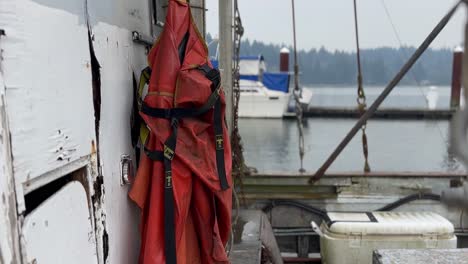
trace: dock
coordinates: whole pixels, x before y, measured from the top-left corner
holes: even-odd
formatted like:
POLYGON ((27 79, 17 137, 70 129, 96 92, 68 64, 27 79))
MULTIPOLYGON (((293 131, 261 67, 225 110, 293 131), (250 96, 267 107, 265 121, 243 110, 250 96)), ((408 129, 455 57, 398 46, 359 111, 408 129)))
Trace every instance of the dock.
POLYGON ((307 183, 314 172, 302 173, 272 171, 254 173, 244 176, 238 190, 240 202, 250 209, 262 210, 267 214, 276 237, 281 252, 293 253, 292 259, 284 259, 296 261, 302 259, 312 262, 318 259, 309 253, 320 253, 319 242, 319 236, 313 232, 310 225, 311 221, 318 223, 322 221, 320 215, 321 211, 363 212, 383 210, 390 207, 392 211, 429 211, 437 213, 443 216, 453 223, 458 240, 458 247, 468 247, 468 239, 463 227, 468 226, 468 218, 460 219, 461 211, 448 208, 436 199, 420 198, 410 199, 406 198, 426 194, 439 195, 445 190, 452 187, 460 186, 467 178, 467 172, 429 172, 425 171, 415 172, 376 171, 368 173, 347 171, 343 172, 328 172, 319 180, 313 184, 307 183), (408 202, 400 203, 403 199, 408 202))
MULTIPOLYGON (((448 120, 452 117, 456 110, 450 109, 438 109, 434 110, 422 109, 417 109, 385 108, 376 111, 372 118, 379 119, 400 119, 421 120, 425 119, 444 120, 448 120)), ((305 108, 303 113, 304 117, 319 118, 359 118, 361 114, 357 108, 347 108, 325 107, 309 107, 305 108)))
POLYGON ((348 193, 352 195, 362 194, 369 195, 376 195, 380 197, 385 194, 391 197, 425 191, 436 191, 438 194, 444 185, 448 188, 451 180, 453 184, 466 178, 466 173, 459 172, 379 172, 370 172, 372 173, 354 172, 331 172, 322 177, 319 181, 314 184, 308 184, 308 180, 313 176, 313 173, 298 173, 272 172, 254 173, 248 176, 244 177, 242 190, 243 198, 248 200, 291 199, 305 200, 314 199, 334 199, 341 194, 348 193), (386 190, 382 190, 381 186, 386 186, 386 190), (399 183, 394 183, 397 178, 399 183))

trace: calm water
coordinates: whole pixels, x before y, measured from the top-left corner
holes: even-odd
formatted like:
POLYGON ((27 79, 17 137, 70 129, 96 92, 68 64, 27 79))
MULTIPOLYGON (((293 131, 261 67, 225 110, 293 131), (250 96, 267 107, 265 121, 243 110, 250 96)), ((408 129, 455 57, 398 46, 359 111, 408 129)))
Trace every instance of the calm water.
MULTIPOLYGON (((457 171, 465 169, 448 153, 447 146, 448 121, 419 121, 397 120, 371 120, 368 124, 369 159, 372 171, 457 171)), ((297 171, 299 166, 298 151, 298 133, 296 124, 294 120, 278 120, 240 119, 239 124, 244 144, 245 154, 248 165, 255 167, 260 171, 297 171)), ((318 118, 305 120, 305 142, 306 152, 303 166, 310 172, 315 171, 325 160, 355 123, 355 119, 333 119, 318 118)), ((348 88, 315 88, 312 106, 339 106, 352 107, 355 103, 355 90, 348 88)), ((346 148, 331 167, 329 171, 358 171, 363 169, 363 159, 360 132, 346 148)), ((413 87, 402 87, 395 90, 382 107, 394 107, 423 108, 427 105, 419 88, 413 87)), ((437 108, 442 109, 448 107, 450 91, 448 87, 438 88, 439 96, 437 108)), ((383 88, 375 88, 366 90, 368 101, 373 101, 383 88)), ((425 86, 424 93, 429 90, 425 86)))
MULTIPOLYGON (((424 109, 427 105, 426 100, 426 96, 429 92, 430 88, 426 86, 420 87, 400 86, 402 87, 396 87, 386 99, 381 106, 381 108, 420 108, 424 109)), ((334 107, 340 106, 347 107, 356 107, 356 88, 348 87, 342 87, 338 88, 334 87, 320 87, 312 89, 314 94, 311 105, 315 106, 334 107)), ((445 109, 449 108, 450 102, 450 87, 447 86, 443 86, 436 89, 438 97, 436 109, 445 109)), ((368 105, 372 103, 382 91, 384 87, 372 87, 364 89, 367 97, 368 105)))

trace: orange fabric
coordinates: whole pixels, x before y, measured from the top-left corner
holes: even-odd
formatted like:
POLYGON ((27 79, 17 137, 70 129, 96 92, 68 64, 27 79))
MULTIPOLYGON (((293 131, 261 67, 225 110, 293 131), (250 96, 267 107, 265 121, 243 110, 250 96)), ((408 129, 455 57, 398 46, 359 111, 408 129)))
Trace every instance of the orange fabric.
MULTIPOLYGON (((216 164, 213 118, 213 109, 200 117, 181 119, 179 125, 175 158, 172 162, 172 176, 175 205, 175 220, 177 259, 178 264, 192 264, 229 263, 224 249, 230 232, 232 199, 231 189, 221 191, 216 164)), ((211 93, 211 82, 194 66, 209 63, 206 45, 195 27, 192 19, 189 6, 184 1, 170 0, 164 29, 158 41, 149 54, 148 59, 152 72, 145 103, 151 107, 165 108, 182 107, 200 107, 205 103, 211 93), (177 47, 188 30, 189 35, 184 62, 180 65, 177 47), (173 93, 174 98, 160 94, 173 93)), ((129 196, 142 210, 140 264, 165 264, 164 247, 164 167, 162 162, 155 162, 142 154, 137 174, 129 196)), ((150 117, 140 113, 151 131, 147 146, 151 150, 162 150, 164 142, 171 132, 170 122, 165 119, 150 117)), ((223 124, 224 136, 224 151, 226 175, 229 185, 232 186, 231 169, 231 147, 226 127, 223 124)), ((225 113, 225 97, 221 94, 223 120, 225 113)))

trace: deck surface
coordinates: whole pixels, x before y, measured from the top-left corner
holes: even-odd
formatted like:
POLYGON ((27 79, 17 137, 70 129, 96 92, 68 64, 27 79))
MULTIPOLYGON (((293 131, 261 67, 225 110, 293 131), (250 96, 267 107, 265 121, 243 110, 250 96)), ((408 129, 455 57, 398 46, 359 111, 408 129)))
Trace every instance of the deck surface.
POLYGON ((406 249, 402 250, 394 249, 389 249, 385 250, 376 250, 374 253, 374 257, 373 264, 405 264, 409 263, 414 264, 427 264, 431 263, 444 264, 468 264, 468 249, 406 249))
POLYGON ((229 259, 230 257, 231 264, 261 264, 262 247, 266 249, 269 253, 268 254, 272 264, 283 264, 278 246, 274 237, 272 229, 266 216, 262 211, 256 210, 240 210, 238 220, 233 226, 233 231, 234 243, 230 252, 229 259))
POLYGON ((259 264, 261 260, 261 251, 262 243, 260 237, 262 219, 262 215, 260 211, 243 210, 239 212, 239 217, 233 228, 234 243, 229 257, 232 264, 259 264))

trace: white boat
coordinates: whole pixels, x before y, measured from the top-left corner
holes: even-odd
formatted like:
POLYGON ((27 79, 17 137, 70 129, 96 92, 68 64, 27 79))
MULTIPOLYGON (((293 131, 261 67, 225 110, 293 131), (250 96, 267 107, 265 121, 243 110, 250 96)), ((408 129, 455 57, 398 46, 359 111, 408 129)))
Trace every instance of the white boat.
POLYGON ((278 91, 271 90, 264 86, 262 82, 250 80, 240 80, 241 93, 239 103, 239 117, 248 118, 282 118, 287 109, 288 102, 291 94, 278 91))
MULTIPOLYGON (((281 118, 287 115, 294 114, 294 99, 289 87, 290 81, 290 74, 286 72, 271 73, 266 71, 266 67, 263 56, 244 56, 240 58, 239 66, 240 76, 240 87, 241 91, 239 105, 239 117, 244 118, 281 118)), ((307 107, 313 95, 310 90, 302 90, 300 102, 307 107)))
POLYGON ((433 110, 436 109, 439 96, 439 94, 436 86, 430 86, 429 91, 426 95, 426 99, 428 108, 429 110, 433 110))
POLYGON ((300 99, 299 100, 302 106, 303 105, 304 107, 308 107, 312 99, 313 94, 312 90, 303 88, 301 91, 300 99))
MULTIPOLYGON (((308 89, 301 89, 301 91, 299 95, 299 101, 303 109, 307 109, 309 106, 312 99, 313 94, 312 90, 308 89)), ((291 117, 296 115, 295 110, 295 104, 296 106, 294 95, 295 94, 291 94, 289 100, 288 106, 286 111, 284 115, 285 116, 291 117)))

